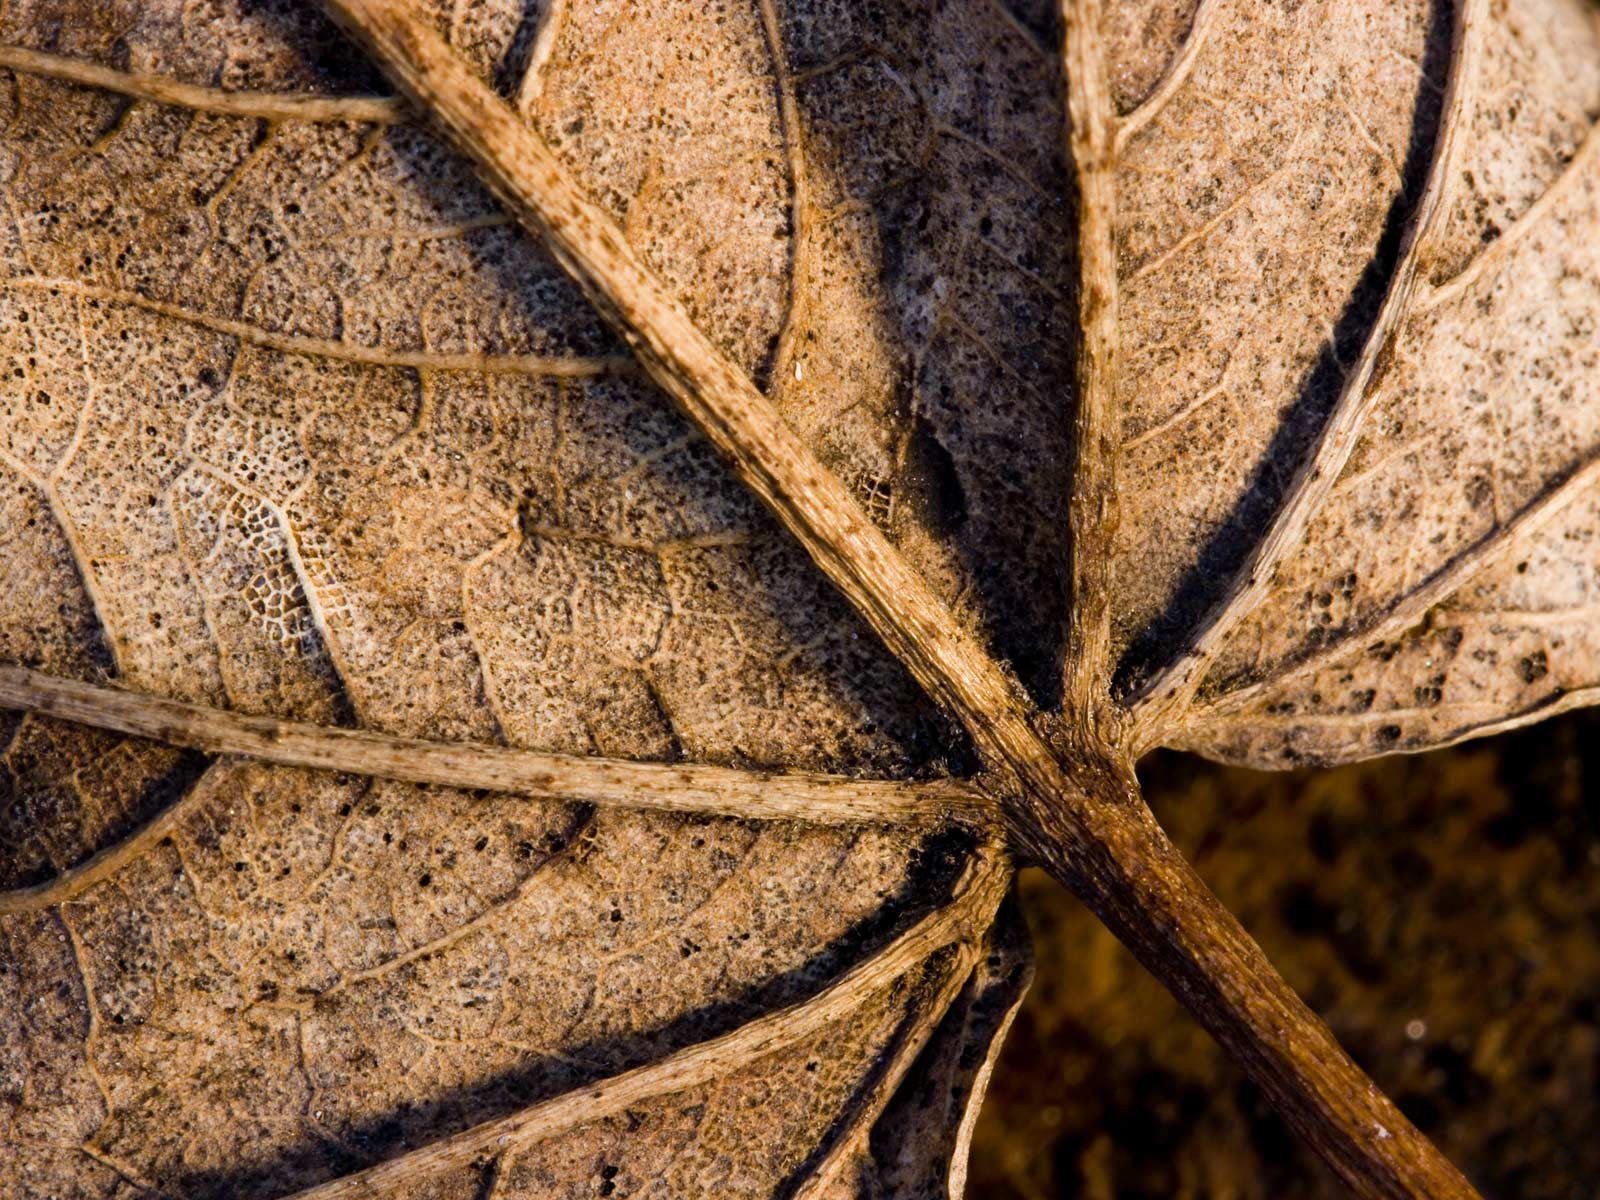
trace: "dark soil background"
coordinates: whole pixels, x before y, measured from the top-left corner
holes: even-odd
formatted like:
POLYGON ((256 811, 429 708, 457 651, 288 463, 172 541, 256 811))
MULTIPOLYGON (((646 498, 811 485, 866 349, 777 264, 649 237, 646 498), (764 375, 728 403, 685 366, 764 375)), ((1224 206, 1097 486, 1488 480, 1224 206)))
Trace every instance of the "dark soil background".
MULTIPOLYGON (((1579 713, 1522 731, 1423 756, 1394 758, 1332 771, 1268 775, 1218 767, 1184 755, 1158 755, 1141 772, 1156 814, 1205 878, 1379 1085, 1494 1200, 1593 1200, 1600 1195, 1600 713, 1579 713)), ((981 1200, 1322 1199, 1344 1194, 1195 1024, 1075 900, 1034 871, 1022 878, 1038 964, 1035 982, 1002 1053, 975 1138, 968 1195, 981 1200)))

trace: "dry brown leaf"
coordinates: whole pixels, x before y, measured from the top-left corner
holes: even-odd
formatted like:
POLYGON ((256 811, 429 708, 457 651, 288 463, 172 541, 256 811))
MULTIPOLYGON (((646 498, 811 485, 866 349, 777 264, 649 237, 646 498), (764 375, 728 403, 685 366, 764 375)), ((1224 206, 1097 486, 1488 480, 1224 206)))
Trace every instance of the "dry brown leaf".
POLYGON ((1446 80, 1445 35, 1402 6, 1330 7, 1330 20, 1397 26, 1374 34, 1386 53, 1372 56, 1363 37, 1334 38, 1353 58, 1340 63, 1317 32, 1316 77, 1292 80, 1315 122, 1283 103, 1278 136, 1182 160, 1183 177, 1140 170, 1144 161, 1174 162, 1163 142, 1197 136, 1224 81, 1249 90, 1256 76, 1237 70, 1238 37, 1209 59, 1201 46, 1184 85, 1126 143, 1125 311, 1136 340, 1126 379, 1129 463, 1174 482, 1164 499, 1133 491, 1122 545, 1164 586, 1126 595, 1118 616, 1139 648, 1123 667, 1128 678, 1197 644, 1200 654, 1151 688, 1179 731, 1164 740, 1258 766, 1329 762, 1443 744, 1583 702, 1597 662, 1592 641, 1594 426, 1599 298, 1594 230, 1600 163, 1590 131, 1600 108, 1600 34, 1593 6, 1573 0, 1488 5, 1458 52, 1462 69, 1446 80), (1296 530, 1275 554, 1253 559, 1250 588, 1228 594, 1229 571, 1251 556, 1269 522, 1296 530), (1199 686, 1196 707, 1179 715, 1168 703, 1199 686), (1342 231, 1337 242, 1313 240, 1329 223, 1342 231), (1201 604, 1224 598, 1190 633, 1201 604), (1139 604, 1162 606, 1160 617, 1140 619, 1139 604), (1271 247, 1245 262, 1244 246, 1271 247))
POLYGON ((1026 973, 1006 892, 1014 853, 1040 860, 1073 886, 1253 1072, 1302 1133, 1364 1195, 1469 1195, 1465 1183, 1365 1081, 1168 844, 1136 796, 1133 756, 1159 743, 1271 766, 1433 744, 1573 702, 1587 685, 1595 292, 1592 118, 1600 103, 1597 27, 1577 0, 1336 5, 1017 3, 329 3, 366 54, 304 3, 42 0, 1 9, 0 328, 10 366, 0 397, 0 700, 7 705, 0 866, 0 1088, 10 1196, 941 1195, 960 1191, 972 1115, 1026 973))

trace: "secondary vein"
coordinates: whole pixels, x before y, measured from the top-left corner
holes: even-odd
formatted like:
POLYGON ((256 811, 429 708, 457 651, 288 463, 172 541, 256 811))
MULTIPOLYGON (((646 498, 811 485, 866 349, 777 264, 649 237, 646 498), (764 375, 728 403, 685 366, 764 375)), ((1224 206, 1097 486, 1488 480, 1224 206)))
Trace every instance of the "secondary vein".
POLYGON ((209 112, 274 120, 340 121, 387 124, 413 119, 406 102, 396 97, 336 97, 256 91, 232 91, 189 84, 160 75, 118 70, 80 59, 14 46, 0 46, 0 68, 103 90, 173 106, 209 112))
MULTIPOLYGON (((1070 507, 1072 605, 1069 617, 1065 692, 1070 710, 1091 721, 1110 713, 1112 572, 1118 515, 1116 471, 1120 434, 1116 406, 1119 324, 1116 248, 1115 118, 1105 51, 1101 0, 1063 0, 1064 65, 1069 123, 1068 146, 1077 186, 1080 345, 1076 366, 1073 488, 1070 507)), ((1096 731, 1101 740, 1112 741, 1115 731, 1096 731)))
POLYGON ((1009 872, 1001 855, 989 850, 977 856, 949 902, 807 1000, 756 1019, 723 1036, 685 1048, 655 1062, 535 1104, 500 1119, 486 1122, 368 1169, 296 1194, 287 1200, 343 1200, 390 1195, 397 1186, 413 1187, 450 1169, 468 1166, 485 1153, 509 1153, 582 1124, 597 1121, 657 1096, 696 1087, 794 1045, 850 1017, 865 1002, 948 945, 975 939, 990 919, 1003 894, 1009 872))
POLYGON ((1356 364, 1350 370, 1312 454, 1299 466, 1272 524, 1234 576, 1226 592, 1200 624, 1182 653, 1150 681, 1131 702, 1142 745, 1155 742, 1178 721, 1233 631, 1269 598, 1280 566, 1301 547, 1365 429, 1366 419, 1376 404, 1381 363, 1394 352, 1394 344, 1412 310, 1421 260, 1447 213, 1444 197, 1453 179, 1473 100, 1488 17, 1488 0, 1467 0, 1457 14, 1448 88, 1427 179, 1384 301, 1356 364))
MULTIPOLYGON (((0 706, 211 753, 242 755, 284 765, 374 776, 416 783, 520 794, 532 798, 763 820, 788 820, 827 824, 983 824, 989 807, 981 794, 957 781, 907 782, 684 764, 653 763, 545 753, 493 745, 435 742, 260 717, 47 675, 18 666, 0 666, 0 706)), ((0 893, 0 913, 41 908, 67 900, 105 878, 173 830, 201 799, 193 790, 125 840, 41 885, 0 893)))

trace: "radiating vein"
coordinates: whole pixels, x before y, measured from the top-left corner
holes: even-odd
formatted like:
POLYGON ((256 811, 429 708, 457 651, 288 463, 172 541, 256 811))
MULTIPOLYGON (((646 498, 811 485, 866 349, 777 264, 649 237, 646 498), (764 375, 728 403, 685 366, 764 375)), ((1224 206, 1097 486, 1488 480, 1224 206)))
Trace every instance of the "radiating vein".
MULTIPOLYGON (((1487 702, 1481 705, 1449 705, 1409 712, 1397 710, 1370 714, 1328 714, 1326 722, 1336 726, 1352 723, 1371 724, 1393 722, 1408 715, 1447 718, 1464 710, 1477 710, 1491 715, 1480 721, 1440 722, 1456 726, 1443 736, 1433 736, 1415 746, 1397 745, 1386 753, 1417 753, 1430 752, 1540 723, 1567 712, 1594 707, 1600 703, 1600 685, 1567 690, 1556 687, 1518 712, 1506 714, 1497 703, 1487 702)), ((1230 713, 1219 718, 1209 729, 1224 729, 1242 725, 1254 730, 1264 723, 1254 714, 1246 716, 1230 713)), ((1285 716, 1271 718, 1265 723, 1286 726, 1324 723, 1315 714, 1308 717, 1285 716)))
POLYGON ((1162 437, 1181 427, 1191 417, 1222 396, 1229 392, 1228 370, 1226 366, 1218 383, 1195 396, 1181 408, 1158 421, 1140 433, 1126 439, 1120 448, 1125 453, 1162 437))
POLYGON ((781 132, 790 178, 790 221, 786 293, 775 347, 771 354, 771 382, 775 388, 790 368, 800 324, 801 260, 811 249, 811 212, 806 155, 802 140, 803 132, 792 69, 783 39, 782 22, 774 0, 761 0, 758 5, 769 58, 774 72, 781 132))
MULTIPOLYGON (((78 581, 100 644, 109 659, 110 670, 119 677, 127 676, 126 647, 110 618, 111 609, 90 555, 85 549, 76 524, 62 502, 57 487, 57 479, 62 463, 48 476, 41 476, 0 447, 0 468, 8 469, 38 491, 60 536, 74 575, 78 581)), ((86 412, 93 401, 92 396, 84 402, 86 412)), ((74 444, 79 436, 75 431, 74 444)))
POLYGON ((0 891, 0 914, 38 911, 71 901, 97 884, 115 876, 121 869, 180 828, 184 818, 203 803, 205 777, 203 773, 183 791, 181 796, 130 835, 43 883, 0 891))
POLYGON ((567 13, 567 0, 546 0, 540 21, 517 92, 515 103, 518 112, 528 119, 543 90, 545 68, 566 21, 567 13))
POLYGON ((1501 261, 1514 247, 1540 227, 1544 217, 1562 201, 1566 194, 1600 163, 1600 121, 1590 125, 1581 144, 1549 186, 1496 240, 1482 250, 1456 275, 1438 285, 1421 284, 1416 302, 1417 311, 1425 312, 1449 301, 1464 292, 1501 261))
POLYGON ((379 366, 562 378, 584 378, 627 373, 634 369, 633 360, 625 356, 607 357, 556 356, 395 350, 344 341, 273 332, 244 321, 210 315, 175 303, 151 299, 137 293, 96 286, 65 278, 26 276, 0 281, 0 288, 40 291, 52 294, 74 295, 132 307, 238 339, 248 344, 285 353, 379 366))
POLYGON ((1421 259, 1448 212, 1443 199, 1452 181, 1470 115, 1488 19, 1487 0, 1468 0, 1457 10, 1447 91, 1426 184, 1419 200, 1384 301, 1356 364, 1349 372, 1312 453, 1297 470, 1273 522, 1176 660, 1154 676, 1132 703, 1136 722, 1145 728, 1141 741, 1158 740, 1158 729, 1176 722, 1234 629, 1269 597, 1279 567, 1300 547, 1361 436, 1379 394, 1373 382, 1381 376, 1380 365, 1393 355, 1396 340, 1410 314, 1421 259))
POLYGON ((1303 131, 1298 131, 1282 152, 1280 164, 1267 174, 1251 181, 1215 213, 1139 265, 1130 276, 1131 284, 1159 271, 1185 251, 1207 239, 1234 216, 1276 185, 1283 177, 1301 165, 1297 156, 1303 131))
POLYGON ((1534 533, 1578 499, 1600 493, 1600 454, 1592 454, 1588 460, 1509 519, 1461 552, 1397 600, 1374 621, 1347 629, 1306 657, 1293 660, 1266 677, 1207 698, 1196 712, 1233 713, 1261 696, 1265 692, 1323 669, 1360 645, 1394 641, 1418 624, 1427 612, 1520 547, 1523 538, 1534 533))
POLYGON ((1199 0, 1193 14, 1189 31, 1181 47, 1169 63, 1160 81, 1147 97, 1116 124, 1113 150, 1119 154, 1129 140, 1156 117, 1180 91, 1188 79, 1217 24, 1217 14, 1224 0, 1199 0))
POLYGON ((975 930, 973 936, 955 946, 954 961, 941 965, 941 977, 933 994, 922 1001, 904 1024, 909 1026, 898 1031, 887 1061, 853 1098, 846 1119, 836 1122, 822 1156, 809 1167, 804 1182, 791 1193, 791 1200, 816 1200, 835 1195, 843 1172, 851 1165, 904 1078, 969 979, 978 957, 980 930, 975 930))
POLYGON ((118 70, 75 58, 13 46, 0 46, 0 68, 103 90, 162 104, 216 113, 274 120, 335 121, 386 124, 412 119, 408 104, 398 97, 333 97, 253 91, 231 91, 188 84, 159 75, 118 70))
POLYGON ((425 962, 444 951, 467 940, 525 902, 530 893, 541 883, 540 874, 558 856, 569 850, 585 829, 593 825, 596 810, 592 805, 581 805, 558 836, 561 849, 553 851, 507 893, 497 898, 472 916, 454 925, 441 935, 422 942, 364 968, 343 971, 334 983, 319 993, 320 997, 330 996, 348 988, 392 975, 419 961, 425 962))
POLYGON ((474 162, 487 183, 547 244, 636 352, 651 375, 694 421, 926 690, 940 703, 962 715, 980 744, 1002 761, 1031 760, 1037 769, 1060 776, 1053 754, 1030 724, 1031 707, 1020 687, 964 628, 754 384, 696 325, 601 208, 584 193, 555 152, 476 76, 410 6, 397 0, 327 0, 327 7, 436 121, 445 136, 474 162))
MULTIPOLYGON (((1243 1063, 1291 1122, 1345 1180, 1369 1195, 1473 1196, 1466 1182, 1365 1077, 1168 841, 1139 798, 1130 763, 1117 747, 1082 737, 1069 760, 1053 745, 1021 687, 960 625, 748 378, 715 348, 545 142, 524 124, 403 0, 325 0, 325 6, 369 51, 526 226, 540 234, 599 310, 635 349, 646 369, 697 425, 929 694, 963 720, 992 770, 985 788, 1004 799, 1004 816, 1015 845, 1069 885, 1243 1063)), ((1093 716, 1068 710, 1065 728, 1094 730, 1093 716)))
POLYGON ((948 905, 929 915, 809 999, 755 1019, 728 1034, 686 1048, 650 1064, 562 1094, 357 1173, 296 1194, 288 1200, 349 1200, 393 1194, 394 1189, 411 1188, 448 1170, 466 1167, 485 1154, 511 1152, 579 1125, 597 1121, 654 1098, 697 1087, 799 1043, 852 1016, 866 1000, 892 984, 945 946, 974 939, 988 923, 1001 899, 1009 872, 1002 855, 987 849, 974 857, 948 905))
POLYGON ((1121 434, 1115 400, 1119 323, 1115 225, 1117 209, 1114 138, 1114 109, 1104 44, 1102 0, 1062 0, 1064 66, 1069 124, 1068 149, 1076 180, 1080 342, 1075 371, 1074 464, 1069 515, 1072 600, 1068 626, 1065 694, 1069 710, 1090 721, 1109 711, 1113 550, 1118 514, 1115 472, 1121 434))
MULTIPOLYGON (((61 678, 15 666, 0 666, 0 706, 211 753, 238 754, 284 765, 381 777, 404 781, 632 808, 830 824, 851 823, 935 824, 947 821, 981 823, 987 807, 980 794, 956 781, 906 782, 557 755, 483 744, 435 742, 260 717, 61 678)), ((194 801, 192 791, 132 837, 44 885, 0 895, 0 911, 54 903, 111 874, 122 863, 162 837, 194 801)))

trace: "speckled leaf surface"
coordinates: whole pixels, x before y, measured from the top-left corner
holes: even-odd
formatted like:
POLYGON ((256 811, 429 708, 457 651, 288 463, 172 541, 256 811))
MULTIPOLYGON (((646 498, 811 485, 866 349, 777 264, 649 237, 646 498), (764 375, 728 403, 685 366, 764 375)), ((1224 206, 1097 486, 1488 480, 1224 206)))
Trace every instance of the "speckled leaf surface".
MULTIPOLYGON (((1160 743, 1273 767, 1434 745, 1585 698, 1592 682, 1596 153, 1600 33, 1578 1, 1126 5, 920 2, 362 2, 305 3, 41 0, 0 7, 0 693, 0 1137, 0 1197, 101 1196, 959 1195, 974 1112, 1028 971, 1007 892, 1014 854, 1039 856, 1081 891, 1123 886, 1163 926, 1155 883, 1103 875, 1049 823, 1053 804, 1119 795, 1137 753, 1160 743)), ((1189 883, 1155 834, 1144 870, 1180 896, 1189 883)), ((1384 1108, 1377 1159, 1427 1145, 1384 1108)))
MULTIPOLYGON (((399 105, 368 99, 381 82, 317 14, 292 6, 198 12, 147 4, 10 7, 0 38, 59 67, 11 72, 5 104, 5 500, 4 658, 41 671, 252 714, 422 738, 635 758, 926 776, 947 760, 948 732, 695 435, 654 395, 558 268, 399 105)), ((4 1195, 287 1195, 706 1041, 805 998, 885 946, 947 897, 971 844, 939 834, 645 814, 247 762, 20 714, 5 715, 4 884, 37 889, 4 922, 4 1195), (108 878, 78 879, 70 869, 132 836, 137 843, 108 878), (155 838, 143 822, 176 813, 155 838)), ((428 1185, 442 1194, 541 1195, 660 1179, 675 1194, 763 1194, 798 1177, 853 1171, 873 1122, 972 969, 971 955, 953 950, 862 996, 834 1027, 589 1122, 578 1116, 511 1153, 493 1142, 428 1185)), ((705 190, 671 207, 629 193, 653 255, 714 304, 703 316, 752 367, 769 354, 785 294, 789 189, 769 53, 758 20, 724 40, 688 5, 676 19, 723 59, 730 95, 684 115, 704 159, 614 141, 629 188, 673 163, 705 190)), ((524 51, 510 10, 453 32, 488 67, 524 51)), ((675 64, 614 63, 669 89, 697 95, 695 55, 675 64)), ((594 125, 632 112, 637 98, 619 76, 586 109, 594 125)))
POLYGON ((1257 761, 1275 752, 1322 761, 1437 744, 1546 710, 1595 683, 1593 485, 1600 273, 1592 227, 1600 199, 1593 124, 1600 111, 1600 41, 1590 8, 1530 5, 1492 12, 1481 51, 1483 77, 1464 111, 1459 164, 1443 186, 1438 219, 1418 245, 1420 282, 1371 393, 1366 427, 1299 553, 1282 565, 1272 601, 1244 624, 1216 670, 1226 689, 1256 691, 1244 708, 1231 708, 1217 745, 1257 761), (1257 724, 1253 749, 1243 751, 1242 720, 1257 724))
MULTIPOLYGON (((1151 237, 1154 270, 1140 246, 1154 210, 1132 198, 1124 244, 1129 316, 1138 321, 1147 281, 1178 271, 1199 273, 1150 293, 1160 326, 1137 330, 1129 355, 1128 446, 1180 477, 1214 482, 1185 490, 1182 510, 1123 528, 1130 554, 1167 556, 1162 616, 1140 624, 1136 600, 1121 611, 1136 649, 1124 663, 1131 685, 1146 661, 1203 644, 1203 678, 1172 742, 1263 767, 1331 762, 1447 743, 1581 702, 1594 682, 1592 469, 1597 355, 1596 160, 1591 130, 1600 111, 1600 36, 1591 4, 1489 4, 1454 48, 1461 67, 1445 86, 1447 12, 1339 9, 1338 21, 1410 23, 1375 36, 1387 51, 1341 67, 1324 52, 1332 30, 1301 10, 1294 24, 1315 42, 1315 71, 1333 71, 1315 107, 1321 119, 1360 133, 1334 137, 1344 164, 1304 153, 1314 132, 1287 101, 1262 115, 1275 134, 1220 148, 1209 177, 1239 180, 1200 206, 1205 219, 1151 237), (1299 498, 1295 547, 1262 563, 1249 555, 1265 528, 1294 509, 1299 498), (1309 223, 1303 235, 1282 224, 1269 234, 1257 209, 1309 223), (1174 616, 1204 632, 1153 637, 1174 616), (1229 570, 1245 562, 1255 578, 1231 594, 1229 570), (1371 218, 1345 220, 1332 206, 1366 203, 1371 218), (1181 337, 1171 323, 1192 299, 1193 318, 1181 337), (1389 107, 1362 115, 1363 87, 1389 107), (1330 246, 1353 256, 1336 280, 1330 246), (1302 358, 1285 355, 1286 336, 1305 339, 1302 358), (1249 318, 1229 317, 1224 287, 1249 318), (1340 236, 1320 241, 1312 229, 1332 225, 1340 236)), ((1127 142, 1130 172, 1143 145, 1179 135, 1185 109, 1214 102, 1202 45, 1186 80, 1127 142)), ((1157 188, 1164 204, 1196 193, 1189 187, 1157 188)), ((1229 72, 1237 88, 1258 88, 1254 74, 1229 72)))

